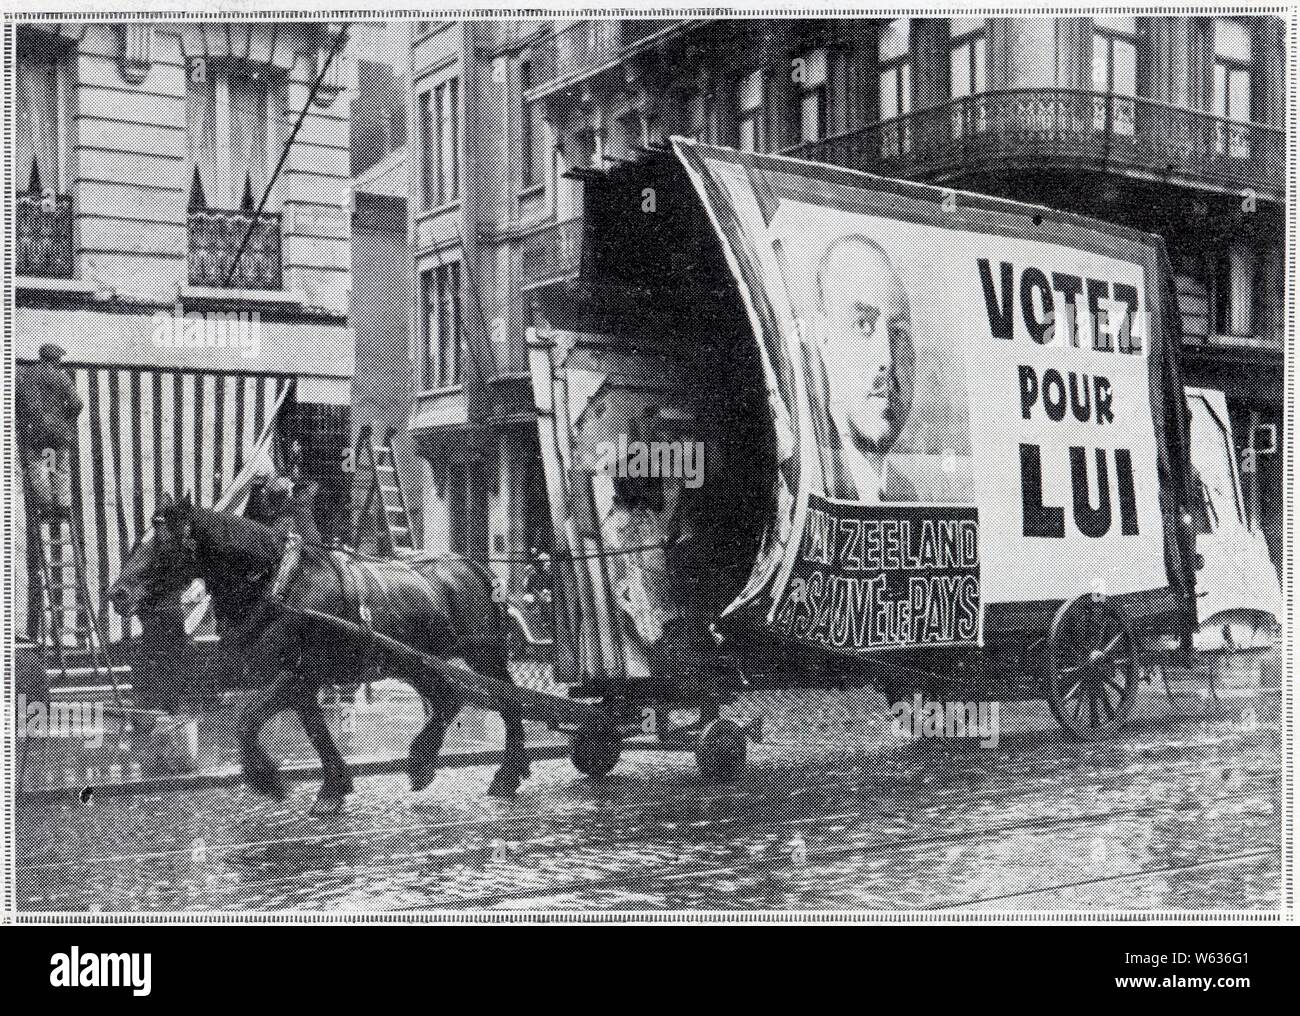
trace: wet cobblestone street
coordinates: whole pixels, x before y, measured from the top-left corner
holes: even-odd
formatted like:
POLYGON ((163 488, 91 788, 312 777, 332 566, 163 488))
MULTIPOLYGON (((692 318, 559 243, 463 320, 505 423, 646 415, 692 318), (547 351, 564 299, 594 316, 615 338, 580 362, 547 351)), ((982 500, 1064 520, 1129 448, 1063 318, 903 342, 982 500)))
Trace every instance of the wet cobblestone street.
POLYGON ((315 782, 294 783, 285 802, 268 802, 241 786, 115 796, 82 805, 75 794, 18 804, 17 906, 26 911, 86 911, 751 910, 1268 910, 1278 908, 1280 889, 1280 739, 1276 694, 1247 704, 1259 719, 1243 725, 1241 701, 1183 715, 1150 707, 1114 740, 1079 745, 1064 740, 1039 703, 1023 707, 995 749, 968 742, 865 740, 853 744, 775 739, 751 748, 749 764, 735 784, 711 785, 701 779, 689 754, 630 749, 610 777, 597 782, 577 774, 568 760, 534 762, 533 775, 513 801, 486 797, 492 766, 444 769, 427 792, 412 794, 403 774, 361 778, 341 817, 309 818, 315 782))

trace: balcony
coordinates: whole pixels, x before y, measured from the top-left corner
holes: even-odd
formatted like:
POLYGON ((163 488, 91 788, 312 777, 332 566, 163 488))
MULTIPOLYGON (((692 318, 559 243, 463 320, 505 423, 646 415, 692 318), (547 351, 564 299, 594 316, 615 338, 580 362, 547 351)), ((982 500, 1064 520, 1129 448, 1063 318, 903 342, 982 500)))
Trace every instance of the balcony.
POLYGON ((559 30, 535 43, 531 48, 530 64, 533 84, 528 95, 530 99, 551 93, 594 75, 658 40, 678 34, 699 21, 641 19, 613 20, 581 21, 559 30))
POLYGON ((1252 189, 1262 198, 1281 202, 1285 195, 1286 136, 1282 128, 1230 121, 1206 113, 1139 98, 1062 89, 1034 89, 982 93, 878 123, 852 133, 790 149, 785 155, 883 175, 932 181, 947 181, 976 172, 1024 169, 1059 169, 1116 172, 1228 192, 1252 189))
POLYGON ((547 224, 522 235, 519 253, 520 286, 524 289, 531 289, 556 282, 570 280, 578 275, 581 263, 584 218, 577 217, 547 224))
POLYGON ((72 279, 74 275, 73 222, 71 198, 66 195, 30 191, 17 193, 16 275, 60 279, 72 279))
POLYGON ((279 213, 264 213, 256 217, 253 212, 191 208, 188 215, 189 237, 189 278, 191 286, 253 290, 278 290, 282 288, 282 246, 281 219, 279 213), (250 235, 236 265, 234 258, 247 231, 250 235))

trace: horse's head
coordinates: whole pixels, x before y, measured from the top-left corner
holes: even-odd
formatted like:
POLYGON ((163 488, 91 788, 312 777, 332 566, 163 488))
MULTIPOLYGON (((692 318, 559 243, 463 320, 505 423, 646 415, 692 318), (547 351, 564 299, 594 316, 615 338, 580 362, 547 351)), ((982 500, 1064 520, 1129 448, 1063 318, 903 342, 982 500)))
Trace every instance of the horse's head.
POLYGON ((178 594, 191 584, 198 575, 198 557, 193 528, 193 504, 188 495, 178 502, 166 495, 154 515, 152 528, 144 534, 124 564, 120 573, 108 592, 108 599, 117 613, 125 618, 149 611, 165 599, 178 594))

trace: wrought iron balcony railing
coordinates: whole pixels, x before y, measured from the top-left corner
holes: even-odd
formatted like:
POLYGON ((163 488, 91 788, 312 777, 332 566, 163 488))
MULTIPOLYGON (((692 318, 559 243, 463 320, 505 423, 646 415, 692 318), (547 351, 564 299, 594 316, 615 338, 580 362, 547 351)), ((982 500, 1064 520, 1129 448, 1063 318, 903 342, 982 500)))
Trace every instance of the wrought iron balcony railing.
POLYGON ((640 45, 655 37, 667 36, 681 30, 688 22, 681 20, 629 19, 582 20, 541 39, 531 47, 530 67, 532 78, 530 94, 544 94, 587 77, 618 61, 640 45))
POLYGON ((35 276, 48 278, 71 279, 74 275, 73 222, 71 198, 66 195, 56 195, 51 192, 28 191, 17 193, 16 274, 20 276, 35 276))
POLYGON ((277 290, 282 288, 282 243, 280 213, 262 213, 259 217, 248 211, 191 208, 188 215, 189 233, 189 279, 192 286, 217 287, 257 290, 277 290), (251 223, 248 240, 236 265, 235 256, 251 223))
POLYGON ((891 176, 935 180, 987 169, 1060 166, 1136 173, 1158 179, 1180 179, 1196 185, 1233 190, 1249 188, 1280 201, 1285 191, 1286 138, 1281 128, 1226 120, 1210 114, 1140 98, 1063 89, 1029 89, 981 93, 877 123, 848 134, 791 148, 786 155, 891 176))
POLYGON ((576 277, 580 271, 584 220, 581 216, 545 225, 523 236, 520 249, 520 271, 521 287, 530 288, 576 277))

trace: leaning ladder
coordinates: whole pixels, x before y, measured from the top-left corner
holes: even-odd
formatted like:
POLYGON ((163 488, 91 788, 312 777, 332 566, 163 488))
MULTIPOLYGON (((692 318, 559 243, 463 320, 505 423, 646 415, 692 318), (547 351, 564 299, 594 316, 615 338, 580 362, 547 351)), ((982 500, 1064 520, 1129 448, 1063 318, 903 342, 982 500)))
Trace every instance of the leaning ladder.
POLYGON ((24 472, 25 490, 28 512, 28 544, 38 548, 40 588, 40 626, 37 638, 47 679, 57 674, 61 687, 89 684, 99 687, 111 685, 115 707, 124 707, 121 692, 108 650, 108 639, 89 591, 82 538, 68 505, 45 506, 37 509, 30 476, 24 472))
POLYGON ((364 500, 356 519, 352 543, 358 548, 373 534, 376 552, 382 556, 410 554, 418 550, 415 543, 413 521, 398 478, 393 443, 396 432, 391 426, 382 441, 374 440, 372 428, 366 424, 358 435, 355 463, 364 488, 364 500))

